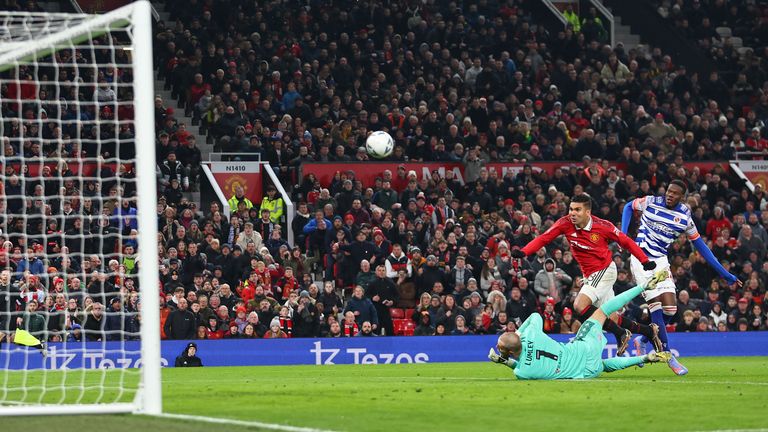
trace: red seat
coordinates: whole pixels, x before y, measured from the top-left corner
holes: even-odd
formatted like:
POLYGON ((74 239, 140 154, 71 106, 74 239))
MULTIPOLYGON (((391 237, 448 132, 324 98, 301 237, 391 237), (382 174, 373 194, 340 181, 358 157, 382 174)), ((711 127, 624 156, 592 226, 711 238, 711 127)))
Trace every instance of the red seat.
POLYGON ((414 334, 415 328, 415 324, 413 321, 409 320, 404 320, 406 321, 404 327, 402 331, 404 336, 413 336, 414 334))
POLYGON ((416 309, 410 308, 406 309, 405 308, 404 314, 405 318, 410 319, 411 319, 415 310, 416 309))
POLYGON ((389 311, 390 317, 393 319, 402 319, 406 317, 404 313, 403 309, 397 308, 391 308, 389 311))
POLYGON ((393 326, 394 334, 398 336, 404 335, 407 323, 410 320, 402 319, 393 319, 393 326))

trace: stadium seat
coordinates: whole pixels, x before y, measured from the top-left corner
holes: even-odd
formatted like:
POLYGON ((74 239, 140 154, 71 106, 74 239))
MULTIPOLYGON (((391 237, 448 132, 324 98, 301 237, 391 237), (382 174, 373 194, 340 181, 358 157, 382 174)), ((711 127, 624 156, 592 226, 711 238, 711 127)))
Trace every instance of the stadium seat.
POLYGON ((397 308, 391 308, 389 311, 390 317, 393 319, 401 319, 405 318, 405 315, 403 309, 397 308))
POLYGON ((405 308, 404 317, 410 320, 415 310, 416 309, 410 308, 406 309, 405 308))
POLYGON ((722 38, 731 37, 732 35, 732 31, 730 27, 719 27, 715 28, 716 33, 722 38))
POLYGON ((413 336, 415 331, 415 324, 414 322, 410 320, 406 320, 403 330, 403 335, 406 336, 413 336))
POLYGON ((393 327, 394 333, 396 336, 400 336, 404 334, 405 329, 407 320, 403 319, 393 319, 393 327))
POLYGON ((746 56, 748 52, 754 52, 754 50, 750 47, 740 47, 736 49, 736 50, 740 57, 742 57, 746 56))

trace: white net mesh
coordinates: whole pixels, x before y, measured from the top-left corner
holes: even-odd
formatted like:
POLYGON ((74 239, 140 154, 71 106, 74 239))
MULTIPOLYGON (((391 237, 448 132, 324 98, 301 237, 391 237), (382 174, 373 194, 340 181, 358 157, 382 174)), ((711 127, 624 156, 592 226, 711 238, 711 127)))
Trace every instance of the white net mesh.
POLYGON ((134 27, 128 19, 104 20, 104 16, 0 13, 0 138, 3 144, 0 159, 0 320, 0 405, 25 404, 79 404, 132 403, 139 385, 140 346, 139 335, 141 320, 138 290, 136 153, 134 115, 134 74, 131 61, 134 27), (45 345, 36 347, 19 329, 27 331, 45 345))
POLYGON ((35 40, 64 30, 82 23, 95 17, 91 15, 59 14, 37 13, 18 13, 11 12, 3 14, 0 18, 2 25, 0 29, 0 53, 4 53, 15 50, 26 45, 35 40))

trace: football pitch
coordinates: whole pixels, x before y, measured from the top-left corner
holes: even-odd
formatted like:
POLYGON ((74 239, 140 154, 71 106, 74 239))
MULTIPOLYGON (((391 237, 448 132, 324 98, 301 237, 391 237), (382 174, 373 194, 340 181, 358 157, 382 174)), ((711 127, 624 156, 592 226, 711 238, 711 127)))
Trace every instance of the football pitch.
POLYGON ((544 382, 517 381, 506 367, 489 363, 410 364, 392 365, 239 367, 163 370, 164 411, 168 413, 225 418, 254 424, 215 424, 187 420, 124 415, 102 416, 13 417, 0 419, 2 431, 65 430, 118 432, 127 431, 205 431, 286 430, 351 431, 463 431, 504 430, 559 431, 718 431, 768 429, 768 357, 684 358, 691 372, 686 377, 676 377, 663 363, 603 375, 595 380, 544 382))

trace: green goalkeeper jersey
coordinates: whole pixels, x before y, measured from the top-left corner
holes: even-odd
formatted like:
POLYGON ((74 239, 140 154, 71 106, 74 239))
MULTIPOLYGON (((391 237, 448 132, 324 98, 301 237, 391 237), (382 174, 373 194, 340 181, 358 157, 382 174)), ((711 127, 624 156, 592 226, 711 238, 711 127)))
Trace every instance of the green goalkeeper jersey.
MULTIPOLYGON (((590 348, 595 346, 580 338, 582 332, 573 340, 566 344, 557 342, 543 332, 543 321, 541 315, 534 313, 525 321, 517 332, 520 336, 522 348, 520 356, 513 368, 518 379, 572 379, 593 377, 597 371, 591 371, 595 356, 598 360, 601 353, 592 353, 590 348)), ((588 328, 584 334, 590 333, 588 328)), ((599 337, 603 337, 601 331, 599 337)))

